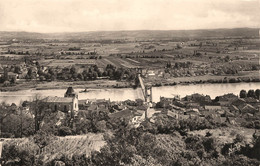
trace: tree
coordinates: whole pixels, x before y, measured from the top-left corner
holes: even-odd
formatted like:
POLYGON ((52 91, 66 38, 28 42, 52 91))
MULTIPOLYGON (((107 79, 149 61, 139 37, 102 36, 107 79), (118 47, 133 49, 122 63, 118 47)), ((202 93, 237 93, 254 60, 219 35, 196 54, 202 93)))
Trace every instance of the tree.
POLYGON ((26 76, 27 79, 31 79, 33 76, 32 69, 30 67, 29 69, 26 76))
POLYGON ((30 110, 34 116, 35 126, 35 132, 36 132, 40 129, 40 125, 42 122, 45 116, 50 115, 52 113, 50 109, 46 108, 46 106, 42 100, 40 95, 36 94, 33 98, 33 100, 30 104, 30 110))
POLYGON ((83 80, 84 78, 83 74, 79 73, 77 76, 77 77, 79 80, 83 80))
POLYGON ((76 69, 73 65, 70 69, 70 72, 72 75, 76 73, 76 69))
POLYGON ((183 47, 179 44, 177 44, 177 49, 181 49, 183 47))
POLYGON ((0 137, 2 137, 2 130, 4 125, 3 123, 5 119, 9 116, 15 112, 11 110, 10 110, 6 104, 4 103, 3 102, 0 106, 0 137))
POLYGON ((15 145, 13 145, 5 144, 3 148, 3 152, 2 156, 3 160, 2 164, 5 165, 21 165, 32 166, 36 165, 35 161, 35 157, 32 151, 30 151, 26 149, 22 149, 15 145))
POLYGON ((225 62, 229 62, 230 61, 230 57, 228 55, 224 58, 225 62))
POLYGON ((73 134, 72 133, 71 128, 70 128, 66 126, 63 126, 59 127, 59 128, 58 132, 59 136, 64 136, 73 134))
POLYGON ((260 89, 256 89, 255 94, 256 99, 260 99, 260 89))
POLYGON ((240 93, 240 98, 246 98, 247 96, 247 92, 245 90, 241 90, 240 93))
POLYGON ((33 139, 35 144, 39 147, 39 151, 38 153, 40 154, 42 152, 43 148, 49 145, 53 140, 53 136, 49 133, 45 132, 47 131, 40 130, 34 135, 33 139))
POLYGON ((260 160, 260 154, 259 156, 260 152, 260 136, 256 137, 254 139, 254 145, 251 151, 251 155, 252 157, 257 159, 260 160))
POLYGON ((40 81, 44 81, 45 79, 45 77, 41 75, 40 78, 39 76, 40 81))
POLYGON ((247 97, 251 97, 255 98, 255 94, 254 90, 249 90, 247 94, 247 97))
POLYGON ((20 74, 21 72, 21 67, 19 66, 15 66, 14 73, 20 74))
POLYGON ((4 84, 3 86, 6 87, 10 86, 10 81, 4 81, 3 85, 4 84))

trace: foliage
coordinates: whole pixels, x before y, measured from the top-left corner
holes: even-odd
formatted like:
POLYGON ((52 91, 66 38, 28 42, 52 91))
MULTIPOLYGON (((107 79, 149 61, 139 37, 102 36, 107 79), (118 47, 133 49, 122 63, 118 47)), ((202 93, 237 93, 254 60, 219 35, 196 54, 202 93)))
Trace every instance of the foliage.
POLYGON ((39 130, 33 137, 34 142, 39 148, 39 153, 41 153, 43 148, 47 146, 53 141, 54 137, 50 134, 42 130, 39 130))
POLYGON ((244 90, 241 90, 240 92, 240 96, 239 94, 240 98, 246 98, 247 94, 248 93, 244 90))
POLYGON ((22 149, 15 145, 10 145, 5 144, 3 148, 3 152, 2 156, 3 160, 3 165, 9 166, 20 165, 32 166, 36 165, 35 161, 36 159, 33 153, 32 152, 25 149, 22 149))

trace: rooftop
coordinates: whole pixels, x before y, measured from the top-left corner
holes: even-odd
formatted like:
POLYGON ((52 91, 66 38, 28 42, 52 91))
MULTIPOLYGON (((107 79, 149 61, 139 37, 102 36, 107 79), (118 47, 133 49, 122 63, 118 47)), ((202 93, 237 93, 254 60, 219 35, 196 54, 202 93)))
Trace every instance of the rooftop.
POLYGON ((52 97, 50 96, 43 99, 44 102, 49 102, 49 103, 53 102, 54 104, 54 102, 67 103, 73 102, 73 99, 71 98, 57 97, 58 96, 52 97))
POLYGON ((73 88, 72 87, 68 87, 68 88, 65 94, 68 94, 66 95, 71 94, 75 94, 75 92, 73 88))

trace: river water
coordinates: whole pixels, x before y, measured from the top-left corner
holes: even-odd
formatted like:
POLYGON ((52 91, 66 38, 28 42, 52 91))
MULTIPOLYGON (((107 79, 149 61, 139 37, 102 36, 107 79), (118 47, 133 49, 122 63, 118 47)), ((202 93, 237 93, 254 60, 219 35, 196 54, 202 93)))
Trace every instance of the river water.
MULTIPOLYGON (((185 85, 167 86, 157 87, 153 87, 152 92, 153 93, 152 97, 154 102, 159 102, 160 96, 169 97, 173 97, 173 95, 180 95, 181 98, 194 93, 198 93, 206 95, 210 95, 213 100, 217 96, 229 93, 234 93, 235 95, 239 95, 240 90, 245 89, 243 90, 256 89, 260 89, 260 83, 258 82, 256 83, 244 83, 222 84, 207 84, 185 85)), ((142 93, 140 88, 135 89, 127 88, 122 89, 90 89, 89 92, 83 93, 79 93, 79 99, 109 99, 112 101, 121 101, 129 99, 134 100, 138 98, 143 98, 142 93)), ((10 104, 12 103, 19 104, 21 101, 30 100, 37 94, 43 97, 50 96, 56 96, 63 97, 67 89, 63 89, 41 90, 30 89, 28 90, 24 90, 12 92, 0 92, 0 102, 5 102, 10 104)), ((76 93, 84 89, 75 89, 76 93)))

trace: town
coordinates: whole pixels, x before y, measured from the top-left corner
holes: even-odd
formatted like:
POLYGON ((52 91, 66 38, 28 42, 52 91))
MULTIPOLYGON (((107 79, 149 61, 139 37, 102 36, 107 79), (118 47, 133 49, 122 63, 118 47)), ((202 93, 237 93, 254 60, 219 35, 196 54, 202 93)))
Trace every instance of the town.
POLYGON ((184 162, 215 164, 219 162, 223 164, 227 162, 231 163, 235 155, 235 160, 240 160, 241 155, 247 158, 241 163, 258 163, 259 155, 260 103, 259 99, 260 93, 258 86, 260 80, 259 73, 258 33, 251 32, 257 36, 246 38, 237 37, 213 39, 205 39, 200 36, 189 41, 182 37, 176 41, 170 41, 162 37, 156 40, 138 39, 141 41, 116 40, 102 41, 78 41, 68 44, 66 40, 55 41, 48 39, 42 40, 22 39, 7 33, 7 37, 2 39, 2 43, 0 58, 0 89, 2 96, 0 94, 0 136, 3 140, 3 156, 0 160, 6 165, 17 165, 17 163, 29 163, 23 165, 51 165, 75 163, 82 165, 119 165, 147 162, 142 165, 177 165, 184 162), (203 86, 195 86, 194 93, 187 93, 181 97, 179 93, 197 84, 203 86), (165 93, 167 85, 172 95, 165 93), (111 51, 111 47, 117 47, 117 52, 111 51), (116 152, 117 157, 112 157, 111 151, 116 152), (211 89, 202 89, 212 84, 211 89), (212 99, 211 94, 219 94, 212 99), (164 156, 169 156, 176 159, 168 159, 164 156), (225 87, 225 91, 216 93, 225 87), (112 92, 114 88, 121 90, 112 92), (130 100, 130 91, 133 96, 130 100), (69 146, 64 148, 64 143, 69 146), (215 157, 214 161, 208 160, 215 157), (173 91, 179 89, 178 93, 173 91))
POLYGON ((0 166, 206 166, 260 166, 260 39, 259 0, 181 0, 46 0, 28 0, 24 1, 14 0, 0 0, 0 166))
MULTIPOLYGON (((80 135, 90 133, 102 133, 111 130, 117 130, 118 126, 123 122, 131 128, 141 128, 154 134, 167 134, 178 130, 182 135, 186 135, 190 132, 198 130, 219 128, 217 127, 232 128, 242 127, 254 129, 253 135, 259 135, 260 123, 260 89, 246 91, 241 89, 239 96, 232 94, 225 94, 214 99, 207 95, 205 96, 197 93, 180 98, 178 95, 171 98, 160 97, 160 101, 156 103, 152 102, 152 88, 144 88, 144 99, 137 99, 134 101, 129 100, 116 102, 104 99, 89 99, 79 100, 77 92, 70 86, 64 93, 64 97, 50 97, 41 98, 36 95, 33 101, 25 101, 20 105, 13 104, 9 105, 4 103, 1 104, 1 126, 6 126, 1 128, 1 137, 10 138, 28 137, 38 131, 43 131, 56 136, 80 135)), ((244 146, 239 144, 238 149, 229 149, 228 154, 231 155, 237 153, 244 146)), ((51 153, 58 153, 54 149, 51 153)), ((45 149, 48 143, 41 148, 45 149)), ((44 152, 50 153, 46 149, 44 152)), ((42 134, 41 137, 47 137, 42 134)), ((214 134, 209 132, 207 134, 214 134)))

